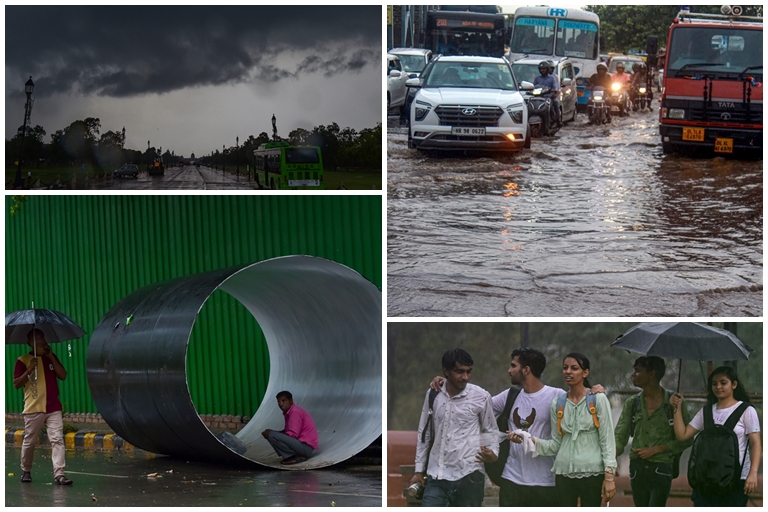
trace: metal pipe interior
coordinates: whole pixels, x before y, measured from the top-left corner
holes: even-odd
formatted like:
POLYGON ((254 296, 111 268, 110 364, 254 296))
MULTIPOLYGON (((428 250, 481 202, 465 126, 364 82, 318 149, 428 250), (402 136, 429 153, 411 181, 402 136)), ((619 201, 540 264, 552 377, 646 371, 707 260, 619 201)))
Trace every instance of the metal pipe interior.
POLYGON ((303 256, 290 256, 231 269, 215 271, 148 286, 129 295, 113 307, 94 331, 88 353, 88 378, 96 405, 107 423, 128 442, 153 452, 214 461, 250 461, 269 467, 281 468, 280 459, 260 434, 266 428, 282 428, 283 418, 273 396, 285 388, 293 393, 295 402, 311 412, 319 433, 320 447, 308 462, 284 469, 303 469, 328 466, 345 460, 368 446, 382 433, 381 350, 381 294, 377 287, 352 270, 332 261, 303 256), (232 295, 252 313, 265 335, 270 356, 270 375, 264 401, 237 437, 247 448, 243 456, 228 448, 205 427, 192 403, 186 380, 186 350, 195 320, 204 303, 218 288, 232 295), (129 315, 134 315, 129 326, 123 322, 129 315))

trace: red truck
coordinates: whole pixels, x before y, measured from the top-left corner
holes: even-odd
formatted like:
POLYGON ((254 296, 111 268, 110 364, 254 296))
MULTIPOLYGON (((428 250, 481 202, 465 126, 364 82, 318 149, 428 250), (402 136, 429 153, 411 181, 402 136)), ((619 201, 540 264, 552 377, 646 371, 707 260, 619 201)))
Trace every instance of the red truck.
POLYGON ((660 133, 664 153, 695 150, 722 155, 752 153, 762 155, 763 77, 763 56, 762 17, 741 16, 741 7, 723 6, 722 15, 710 14, 693 14, 686 10, 680 11, 668 32, 660 113, 660 133))

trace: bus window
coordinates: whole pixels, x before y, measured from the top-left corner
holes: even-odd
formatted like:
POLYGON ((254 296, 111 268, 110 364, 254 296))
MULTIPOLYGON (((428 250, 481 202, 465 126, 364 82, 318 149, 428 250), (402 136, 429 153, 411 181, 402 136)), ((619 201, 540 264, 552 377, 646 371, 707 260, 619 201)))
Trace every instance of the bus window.
POLYGON ((303 147, 299 148, 287 148, 285 154, 286 163, 291 164, 319 163, 319 157, 317 148, 311 147, 303 147))
POLYGON ((596 25, 592 23, 566 20, 560 20, 558 24, 558 28, 556 50, 556 55, 574 57, 593 59, 597 58, 598 40, 597 42, 598 30, 596 25))
POLYGON ((516 53, 531 54, 529 53, 548 55, 553 54, 554 45, 553 45, 555 30, 555 20, 530 17, 519 17, 515 22, 512 41, 511 42, 511 52, 516 53))

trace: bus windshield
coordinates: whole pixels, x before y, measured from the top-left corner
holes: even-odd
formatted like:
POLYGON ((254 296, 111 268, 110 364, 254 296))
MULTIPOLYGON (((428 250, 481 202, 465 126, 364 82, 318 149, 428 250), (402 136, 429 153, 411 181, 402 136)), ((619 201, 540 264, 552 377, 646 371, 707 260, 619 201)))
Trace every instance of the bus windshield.
POLYGON ((287 164, 298 164, 319 163, 319 156, 317 148, 311 147, 301 147, 297 148, 287 148, 285 151, 285 159, 287 164))
POLYGON ((559 20, 558 26, 555 55, 591 59, 598 58, 598 28, 596 24, 588 22, 565 20, 559 20))
POLYGON ((555 19, 549 19, 530 17, 520 17, 515 20, 513 35, 510 47, 512 53, 550 55, 554 54, 555 19))
POLYGON ((681 27, 674 28, 671 40, 670 47, 667 51, 667 73, 682 71, 682 75, 695 70, 717 73, 743 73, 754 75, 756 80, 762 81, 763 49, 762 31, 733 27, 681 27))
POLYGON ((503 14, 487 14, 468 12, 436 11, 427 11, 426 46, 436 54, 451 55, 468 55, 500 57, 504 55, 504 39, 505 31, 503 14))

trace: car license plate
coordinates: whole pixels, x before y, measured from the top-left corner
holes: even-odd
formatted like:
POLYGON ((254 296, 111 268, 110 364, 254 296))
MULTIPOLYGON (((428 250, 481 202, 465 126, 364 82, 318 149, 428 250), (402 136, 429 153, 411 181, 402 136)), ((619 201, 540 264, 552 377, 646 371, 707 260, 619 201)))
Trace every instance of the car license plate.
POLYGON ((704 128, 688 128, 684 127, 683 129, 682 140, 693 141, 704 141, 704 128))
POLYGON ((289 180, 289 186, 293 187, 296 186, 319 186, 319 180, 289 180))
POLYGON ((733 153, 733 139, 729 138, 715 138, 715 144, 714 151, 722 153, 733 153))
POLYGON ((486 131, 485 127, 468 128, 466 127, 452 127, 452 135, 466 136, 470 136, 485 135, 486 131))

